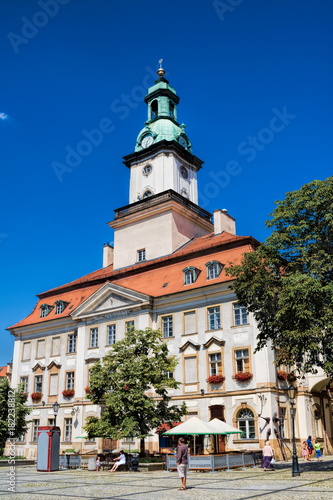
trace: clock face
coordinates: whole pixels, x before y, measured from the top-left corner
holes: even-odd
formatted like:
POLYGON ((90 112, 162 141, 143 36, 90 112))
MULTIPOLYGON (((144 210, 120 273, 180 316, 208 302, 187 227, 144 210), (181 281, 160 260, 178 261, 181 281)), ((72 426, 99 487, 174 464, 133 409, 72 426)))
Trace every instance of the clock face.
POLYGON ((153 142, 153 138, 151 134, 146 134, 148 135, 145 135, 141 142, 141 146, 144 148, 146 148, 150 146, 153 142))
POLYGON ((188 172, 185 166, 182 165, 180 168, 180 172, 183 178, 186 179, 188 178, 188 172))
POLYGON ((151 165, 147 165, 143 167, 142 171, 143 175, 148 176, 151 174, 152 170, 152 166, 151 165))
POLYGON ((187 148, 188 144, 186 139, 182 136, 180 136, 178 140, 179 143, 182 147, 187 148))

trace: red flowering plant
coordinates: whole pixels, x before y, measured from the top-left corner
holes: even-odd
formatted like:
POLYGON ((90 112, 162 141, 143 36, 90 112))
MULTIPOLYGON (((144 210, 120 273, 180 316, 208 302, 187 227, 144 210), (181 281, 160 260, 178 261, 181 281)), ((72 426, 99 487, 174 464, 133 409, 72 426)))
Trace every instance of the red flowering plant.
POLYGON ((40 392, 32 392, 30 396, 32 400, 40 400, 42 396, 42 393, 40 392))
POLYGON ((224 382, 225 378, 224 376, 220 375, 212 375, 207 378, 206 381, 211 384, 220 384, 224 382))
POLYGON ((75 394, 75 390, 71 389, 72 390, 68 389, 66 389, 62 391, 63 396, 66 398, 70 398, 74 396, 75 394))
POLYGON ((91 390, 89 386, 86 386, 85 389, 86 394, 91 394, 91 390))
POLYGON ((237 380, 237 381, 244 382, 252 379, 253 378, 253 374, 249 372, 236 372, 233 378, 237 380))
POLYGON ((283 381, 287 380, 288 374, 289 373, 283 370, 278 370, 277 373, 277 378, 282 381, 283 381))

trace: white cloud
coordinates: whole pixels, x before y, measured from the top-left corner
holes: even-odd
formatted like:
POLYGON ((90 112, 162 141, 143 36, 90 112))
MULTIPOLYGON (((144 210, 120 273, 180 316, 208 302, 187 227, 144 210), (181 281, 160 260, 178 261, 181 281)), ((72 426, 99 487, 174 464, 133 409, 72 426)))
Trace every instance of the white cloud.
POLYGON ((9 119, 9 117, 6 113, 2 112, 0 112, 0 120, 5 120, 9 119))

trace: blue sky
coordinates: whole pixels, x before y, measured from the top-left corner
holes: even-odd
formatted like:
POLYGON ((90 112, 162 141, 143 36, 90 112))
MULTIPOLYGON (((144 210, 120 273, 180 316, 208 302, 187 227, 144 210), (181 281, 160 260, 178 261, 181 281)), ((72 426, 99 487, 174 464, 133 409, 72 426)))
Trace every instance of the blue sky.
POLYGON ((186 124, 194 153, 205 162, 199 176, 200 204, 209 211, 225 207, 237 220, 237 233, 263 239, 268 235, 264 225, 278 198, 314 179, 324 179, 332 174, 332 48, 333 3, 328 0, 227 0, 223 1, 187 0, 160 2, 149 0, 2 0, 0 10, 0 42, 1 62, 0 95, 1 209, 0 213, 1 339, 0 366, 11 360, 13 341, 5 329, 30 313, 36 302, 35 294, 73 280, 102 266, 102 245, 114 238, 106 223, 113 219, 113 210, 128 203, 128 170, 122 163, 122 157, 134 151, 136 137, 146 119, 146 108, 142 96, 153 83, 158 60, 163 57, 168 79, 182 100, 178 108, 178 119, 186 124), (94 145, 82 144, 92 130, 103 127, 104 133, 94 135, 94 145), (73 149, 82 153, 73 157, 73 149))

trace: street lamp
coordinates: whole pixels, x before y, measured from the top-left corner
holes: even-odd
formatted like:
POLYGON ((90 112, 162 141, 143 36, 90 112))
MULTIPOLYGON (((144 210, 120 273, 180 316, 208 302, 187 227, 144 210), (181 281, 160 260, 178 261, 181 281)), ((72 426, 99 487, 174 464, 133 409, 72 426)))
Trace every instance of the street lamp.
POLYGON ((53 406, 54 420, 54 426, 56 426, 56 418, 59 410, 59 406, 60 406, 58 402, 56 402, 51 406, 53 406))
POLYGON ((295 435, 295 416, 294 407, 296 403, 297 389, 297 388, 291 385, 290 385, 287 391, 288 396, 291 407, 290 411, 291 415, 292 425, 292 441, 293 445, 292 466, 292 475, 293 477, 301 475, 300 474, 297 453, 295 435))

